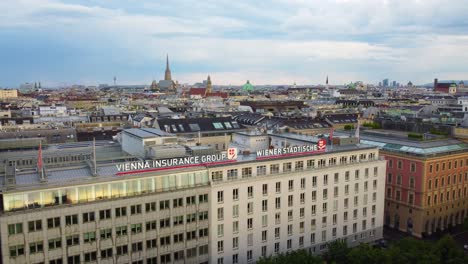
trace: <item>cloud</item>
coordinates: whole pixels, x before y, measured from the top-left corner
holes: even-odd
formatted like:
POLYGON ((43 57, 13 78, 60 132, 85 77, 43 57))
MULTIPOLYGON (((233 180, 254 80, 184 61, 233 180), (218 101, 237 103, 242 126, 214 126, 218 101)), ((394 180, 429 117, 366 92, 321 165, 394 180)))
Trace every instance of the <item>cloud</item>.
POLYGON ((41 78, 45 75, 50 82, 60 83, 72 79, 77 82, 106 79, 113 73, 119 73, 123 80, 146 82, 161 75, 165 53, 170 54, 174 75, 182 82, 195 82, 211 74, 226 83, 241 83, 248 79, 261 83, 291 83, 295 80, 313 83, 323 82, 323 76, 330 72, 340 84, 356 79, 375 83, 386 77, 402 81, 427 82, 435 77, 456 76, 468 70, 465 62, 468 58, 468 24, 465 20, 468 8, 465 0, 454 0, 449 4, 439 0, 323 0, 319 1, 301 0, 275 0, 264 2, 216 0, 198 1, 131 1, 75 0, 71 1, 47 0, 0 1, 0 29, 0 55, 14 61, 0 68, 10 73, 0 82, 16 85, 31 78, 41 78), (40 76, 27 63, 43 57, 43 52, 49 55, 42 63, 40 76), (21 52, 12 47, 19 45, 29 52, 21 52))

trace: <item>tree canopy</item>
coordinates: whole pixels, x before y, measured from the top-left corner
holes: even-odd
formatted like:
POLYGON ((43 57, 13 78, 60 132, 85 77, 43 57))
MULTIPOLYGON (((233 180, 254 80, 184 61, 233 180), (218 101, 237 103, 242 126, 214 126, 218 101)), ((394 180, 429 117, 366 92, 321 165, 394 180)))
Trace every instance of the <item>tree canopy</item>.
POLYGON ((417 240, 413 238, 407 238, 394 243, 387 248, 374 247, 368 244, 362 244, 353 248, 348 248, 346 243, 339 241, 334 241, 328 245, 328 251, 321 256, 312 254, 305 250, 296 251, 260 259, 257 263, 262 264, 338 264, 346 263, 355 264, 365 263, 368 264, 401 264, 416 263, 420 264, 439 263, 453 264, 458 263, 468 263, 468 257, 450 235, 446 235, 437 241, 429 241, 417 240))

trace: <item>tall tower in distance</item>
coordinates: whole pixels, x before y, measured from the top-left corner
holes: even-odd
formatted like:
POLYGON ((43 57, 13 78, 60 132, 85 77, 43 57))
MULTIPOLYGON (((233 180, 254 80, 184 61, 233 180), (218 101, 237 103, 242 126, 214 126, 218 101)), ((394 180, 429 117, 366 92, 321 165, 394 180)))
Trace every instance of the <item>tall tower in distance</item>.
POLYGON ((172 81, 170 68, 169 65, 169 61, 168 56, 167 54, 166 61, 166 65, 165 76, 164 80, 170 81, 171 79, 172 81))
POLYGON ((208 75, 207 80, 206 90, 206 94, 211 94, 212 92, 212 84, 211 80, 210 75, 208 75))

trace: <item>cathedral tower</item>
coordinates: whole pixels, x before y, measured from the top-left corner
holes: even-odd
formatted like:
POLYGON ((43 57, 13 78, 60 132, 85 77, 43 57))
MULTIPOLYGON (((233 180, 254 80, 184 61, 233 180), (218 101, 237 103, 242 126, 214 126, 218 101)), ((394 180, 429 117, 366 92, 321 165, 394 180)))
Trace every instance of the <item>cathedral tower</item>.
POLYGON ((172 81, 170 68, 169 65, 169 61, 168 56, 167 54, 166 61, 166 65, 165 76, 164 80, 170 81, 171 79, 172 81))

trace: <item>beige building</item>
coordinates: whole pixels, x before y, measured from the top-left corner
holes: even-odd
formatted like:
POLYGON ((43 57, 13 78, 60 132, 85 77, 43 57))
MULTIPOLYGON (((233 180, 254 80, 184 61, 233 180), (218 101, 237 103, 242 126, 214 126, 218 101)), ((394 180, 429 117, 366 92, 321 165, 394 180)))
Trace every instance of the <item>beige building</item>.
POLYGON ((43 180, 34 169, 6 173, 6 182, 2 182, 2 211, 0 215, 2 263, 243 263, 254 262, 262 257, 304 248, 316 254, 326 251, 326 243, 342 238, 351 246, 364 242, 371 242, 382 238, 385 170, 385 161, 378 158, 377 147, 351 145, 342 147, 337 146, 322 152, 267 156, 239 155, 236 160, 224 160, 220 162, 184 164, 180 163, 175 166, 127 170, 119 163, 98 164, 96 177, 91 173, 94 169, 93 165, 53 168, 46 168, 43 180))
POLYGON ((18 93, 16 89, 0 89, 0 99, 18 98, 18 93))

